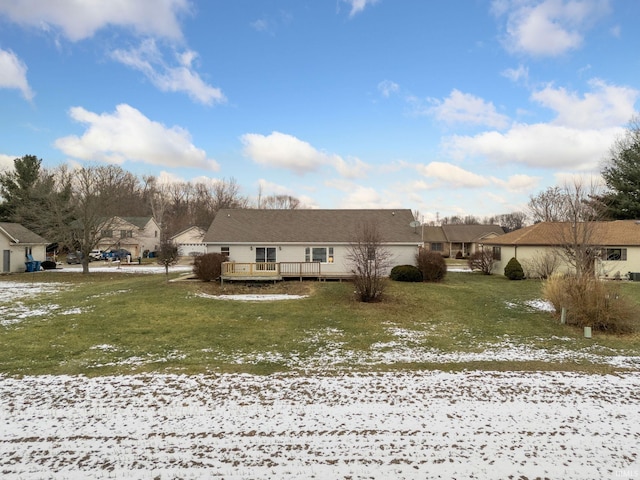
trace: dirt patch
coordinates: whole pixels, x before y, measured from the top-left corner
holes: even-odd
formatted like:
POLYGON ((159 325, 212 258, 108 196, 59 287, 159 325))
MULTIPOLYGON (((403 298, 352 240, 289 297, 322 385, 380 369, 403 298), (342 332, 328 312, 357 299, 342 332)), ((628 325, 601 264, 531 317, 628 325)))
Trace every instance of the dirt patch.
POLYGON ((283 281, 279 282, 226 282, 222 285, 218 282, 213 282, 201 283, 198 288, 199 292, 211 295, 290 295, 312 296, 315 291, 317 285, 316 281, 283 281))

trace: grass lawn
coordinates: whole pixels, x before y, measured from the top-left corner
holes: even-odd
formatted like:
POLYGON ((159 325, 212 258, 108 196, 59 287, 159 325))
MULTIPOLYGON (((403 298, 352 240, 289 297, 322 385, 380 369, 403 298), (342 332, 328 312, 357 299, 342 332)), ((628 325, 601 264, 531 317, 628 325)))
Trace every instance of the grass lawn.
MULTIPOLYGON (((595 333, 592 339, 584 339, 582 331, 560 324, 551 314, 527 303, 540 299, 541 282, 531 280, 512 282, 502 277, 450 272, 442 284, 414 284, 390 282, 384 301, 373 305, 355 302, 352 285, 347 282, 290 282, 249 287, 189 281, 167 282, 164 275, 42 272, 4 277, 3 282, 54 283, 58 290, 8 302, 0 300, 0 375, 83 374, 90 376, 145 372, 180 373, 245 373, 263 374, 292 371, 335 373, 345 371, 371 371, 439 369, 446 370, 479 369, 502 370, 569 370, 609 373, 623 368, 593 358, 640 355, 640 334, 617 336, 595 333), (240 291, 254 293, 289 293, 309 295, 304 299, 262 302, 243 302, 210 298, 216 295, 240 291)), ((622 292, 640 305, 640 283, 624 283, 622 292)))

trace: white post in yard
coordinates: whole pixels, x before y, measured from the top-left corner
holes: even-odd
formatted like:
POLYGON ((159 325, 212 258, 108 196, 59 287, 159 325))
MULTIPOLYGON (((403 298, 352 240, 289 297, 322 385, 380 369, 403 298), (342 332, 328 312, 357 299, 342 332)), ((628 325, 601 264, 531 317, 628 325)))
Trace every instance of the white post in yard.
POLYGON ((564 307, 562 307, 561 312, 561 317, 560 322, 561 324, 565 324, 566 322, 566 308, 564 307))
POLYGON ((592 336, 592 334, 591 327, 584 327, 584 337, 587 338, 591 338, 592 336))

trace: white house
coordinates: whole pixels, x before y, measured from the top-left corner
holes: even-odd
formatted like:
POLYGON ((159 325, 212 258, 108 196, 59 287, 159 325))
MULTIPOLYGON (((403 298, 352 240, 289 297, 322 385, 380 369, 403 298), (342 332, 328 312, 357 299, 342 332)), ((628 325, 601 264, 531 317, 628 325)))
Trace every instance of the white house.
POLYGON ((222 278, 236 276, 272 278, 287 277, 347 278, 353 275, 347 257, 350 245, 356 238, 363 225, 372 225, 378 230, 383 246, 392 254, 391 265, 415 264, 415 257, 421 244, 421 231, 415 225, 412 213, 409 209, 357 210, 338 209, 334 210, 313 209, 276 210, 256 209, 228 209, 219 211, 203 239, 209 253, 216 252, 225 255, 229 260, 222 278))
POLYGON ((192 256, 207 253, 206 245, 202 242, 206 231, 198 226, 192 226, 174 235, 170 238, 171 242, 178 246, 178 254, 181 256, 192 256))
POLYGON ((478 246, 489 239, 504 234, 504 229, 498 225, 480 225, 451 224, 439 226, 423 226, 423 238, 424 246, 427 250, 439 253, 445 257, 456 257, 467 258, 478 250, 478 246))
MULTIPOLYGON (((640 221, 632 220, 618 220, 605 222, 595 222, 587 224, 578 224, 580 237, 599 252, 593 269, 600 278, 623 278, 629 273, 637 273, 640 277, 640 221)), ((494 268, 495 273, 503 273, 507 262, 514 257, 521 263, 526 274, 529 266, 539 262, 544 258, 559 258, 557 272, 570 271, 569 266, 559 253, 570 237, 571 224, 559 222, 542 222, 485 241, 484 247, 493 249, 494 253, 499 259, 494 268)))
POLYGON ((96 248, 103 250, 125 249, 131 252, 133 258, 141 256, 146 252, 158 251, 160 244, 160 229, 157 223, 153 217, 122 217, 116 216, 105 223, 106 227, 101 233, 102 238, 96 248))
POLYGON ((0 222, 0 249, 2 252, 2 273, 8 273, 25 272, 27 269, 26 262, 31 261, 42 262, 46 260, 46 247, 49 242, 43 238, 20 224, 4 222, 0 222))

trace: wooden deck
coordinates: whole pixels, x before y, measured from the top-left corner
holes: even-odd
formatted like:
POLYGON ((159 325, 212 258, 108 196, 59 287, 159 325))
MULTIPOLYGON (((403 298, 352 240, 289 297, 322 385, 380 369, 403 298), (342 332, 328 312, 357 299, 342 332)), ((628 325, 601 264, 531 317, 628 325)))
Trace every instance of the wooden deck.
POLYGON ((322 264, 317 262, 262 262, 256 263, 224 262, 222 266, 222 273, 221 277, 222 281, 240 281, 244 280, 261 281, 280 281, 286 279, 297 278, 301 280, 306 278, 325 279, 343 279, 351 277, 347 274, 327 272, 322 272, 322 264))

